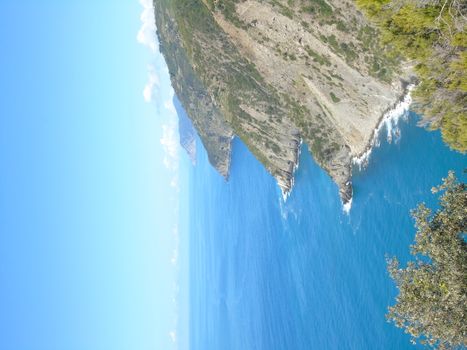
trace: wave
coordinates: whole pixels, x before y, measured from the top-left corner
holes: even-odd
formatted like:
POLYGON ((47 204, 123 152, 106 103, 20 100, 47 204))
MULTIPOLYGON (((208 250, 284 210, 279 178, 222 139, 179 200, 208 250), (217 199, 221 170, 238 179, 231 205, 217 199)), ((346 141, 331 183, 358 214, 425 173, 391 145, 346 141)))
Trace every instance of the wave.
POLYGON ((384 114, 375 130, 366 150, 361 154, 352 158, 352 164, 356 166, 361 170, 367 167, 373 149, 380 146, 380 134, 383 127, 386 127, 387 133, 386 139, 390 144, 395 136, 397 141, 400 137, 400 131, 398 127, 399 120, 406 117, 408 114, 409 108, 412 102, 411 92, 415 86, 414 84, 407 85, 405 96, 391 109, 384 114))
POLYGON ((295 184, 295 173, 299 167, 301 151, 302 146, 303 142, 303 140, 300 136, 299 144, 297 148, 296 158, 296 162, 294 166, 292 171, 291 184, 289 189, 285 190, 281 189, 282 196, 283 202, 286 202, 292 191, 295 184))

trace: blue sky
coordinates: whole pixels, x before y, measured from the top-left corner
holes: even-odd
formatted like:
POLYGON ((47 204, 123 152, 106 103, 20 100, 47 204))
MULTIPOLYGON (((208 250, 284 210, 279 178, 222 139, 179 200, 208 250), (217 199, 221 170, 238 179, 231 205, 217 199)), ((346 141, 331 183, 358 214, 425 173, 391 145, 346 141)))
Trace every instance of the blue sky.
POLYGON ((178 349, 183 342, 179 337, 182 318, 188 317, 178 306, 177 287, 181 276, 177 254, 180 237, 180 203, 186 200, 185 175, 189 162, 179 151, 175 112, 171 103, 172 93, 166 68, 154 41, 150 2, 140 4, 137 0, 113 1, 3 1, 0 25, 1 64, 0 145, 1 174, 0 181, 0 349, 113 349, 178 349))

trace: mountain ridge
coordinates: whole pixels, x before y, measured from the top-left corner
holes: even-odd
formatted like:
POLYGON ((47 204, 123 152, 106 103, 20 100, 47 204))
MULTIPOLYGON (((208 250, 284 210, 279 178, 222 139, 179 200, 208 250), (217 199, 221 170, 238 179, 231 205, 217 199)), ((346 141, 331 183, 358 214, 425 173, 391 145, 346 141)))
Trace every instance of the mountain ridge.
POLYGON ((231 155, 231 139, 236 134, 275 178, 285 195, 291 190, 301 142, 305 142, 319 165, 328 172, 338 186, 343 203, 348 203, 352 197, 352 159, 361 156, 372 142, 373 134, 385 112, 393 107, 405 95, 410 72, 404 71, 399 62, 393 62, 378 45, 375 36, 376 31, 350 1, 255 1, 161 0, 154 3, 161 51, 166 59, 174 88, 207 150, 211 163, 223 176, 228 177, 231 155), (318 6, 313 11, 303 4, 311 4, 318 6))

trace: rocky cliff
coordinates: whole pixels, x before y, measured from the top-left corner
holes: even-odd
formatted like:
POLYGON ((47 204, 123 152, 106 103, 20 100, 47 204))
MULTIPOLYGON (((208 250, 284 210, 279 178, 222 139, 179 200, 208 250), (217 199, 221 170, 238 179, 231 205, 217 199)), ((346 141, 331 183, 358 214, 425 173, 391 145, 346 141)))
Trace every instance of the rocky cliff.
POLYGON ((291 189, 301 141, 306 143, 317 163, 328 172, 339 187, 342 200, 346 204, 352 197, 351 176, 352 159, 364 153, 383 114, 395 104, 404 93, 404 84, 398 62, 391 59, 377 43, 375 30, 356 9, 352 1, 343 0, 156 0, 154 4, 161 51, 165 57, 176 93, 191 119, 208 153, 212 165, 226 178, 229 172, 232 136, 237 135, 276 179, 285 195, 291 189))
POLYGON ((173 103, 178 115, 178 126, 180 143, 181 147, 185 150, 191 161, 194 166, 196 163, 196 131, 190 118, 186 114, 180 102, 176 96, 174 96, 173 103))

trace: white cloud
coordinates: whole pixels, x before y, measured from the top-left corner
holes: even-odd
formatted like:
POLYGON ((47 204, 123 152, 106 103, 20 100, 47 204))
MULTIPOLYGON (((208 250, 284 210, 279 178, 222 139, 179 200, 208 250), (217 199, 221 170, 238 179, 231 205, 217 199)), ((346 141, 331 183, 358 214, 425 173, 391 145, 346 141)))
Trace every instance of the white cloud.
POLYGON ((179 181, 178 174, 175 174, 170 183, 170 186, 174 188, 178 191, 179 191, 179 181))
MULTIPOLYGON (((173 177, 170 182, 171 186, 178 190, 179 186, 178 182, 178 169, 179 159, 178 154, 179 142, 177 122, 177 114, 173 102, 174 91, 171 87, 168 93, 168 97, 163 104, 164 108, 169 112, 168 119, 162 126, 162 136, 160 141, 165 152, 164 160, 163 160, 165 167, 173 172, 173 177)), ((147 46, 156 54, 158 47, 156 35, 156 28, 153 4, 151 0, 140 0, 140 3, 143 8, 141 18, 142 25, 137 35, 137 41, 147 46)), ((155 88, 160 86, 160 81, 158 73, 164 74, 160 70, 166 68, 165 63, 163 67, 151 65, 148 65, 148 80, 142 92, 145 102, 151 102, 155 101, 158 105, 163 105, 159 101, 163 100, 161 94, 165 95, 163 90, 155 96, 155 88)))
POLYGON ((173 89, 170 94, 170 98, 169 99, 165 101, 164 106, 172 115, 177 115, 177 113, 175 107, 173 103, 173 98, 174 94, 173 89))
POLYGON ((180 243, 179 232, 178 224, 177 224, 173 227, 172 231, 172 235, 174 243, 174 248, 172 252, 172 256, 171 261, 172 265, 177 266, 179 254, 179 247, 180 243))
MULTIPOLYGON (((168 172, 169 184, 174 190, 174 196, 170 198, 170 204, 174 209, 174 216, 179 216, 179 154, 178 116, 173 103, 174 92, 170 84, 170 79, 164 58, 159 52, 159 47, 156 32, 157 31, 152 0, 138 0, 143 8, 140 18, 142 23, 136 37, 138 42, 148 47, 151 51, 151 58, 152 64, 148 65, 148 78, 142 92, 145 101, 151 103, 156 110, 156 114, 160 119, 162 130, 160 141, 163 151, 163 163, 168 172)), ((176 349, 180 346, 177 340, 178 318, 178 302, 179 288, 178 281, 175 277, 172 287, 173 317, 165 330, 172 344, 169 348, 176 349)), ((179 267, 180 239, 178 222, 175 222, 171 232, 167 232, 171 237, 171 245, 168 249, 172 250, 169 262, 174 275, 178 275, 179 267)))
POLYGON ((156 29, 157 29, 155 21, 154 9, 153 5, 152 0, 140 0, 140 4, 142 5, 143 9, 140 17, 142 24, 137 34, 137 41, 142 44, 150 48, 154 52, 158 51, 158 46, 156 38, 156 29))
POLYGON ((178 171, 178 146, 177 127, 175 123, 169 121, 169 123, 162 125, 162 136, 160 142, 162 145, 165 152, 164 160, 164 164, 167 169, 174 171, 178 171))
POLYGON ((153 65, 148 65, 148 81, 145 86, 143 90, 143 95, 146 102, 152 102, 153 98, 154 88, 159 86, 159 78, 153 65))
POLYGON ((169 113, 169 119, 166 124, 162 125, 163 133, 162 137, 160 141, 163 146, 165 151, 164 164, 166 168, 175 172, 169 185, 179 191, 179 178, 178 174, 179 160, 179 153, 178 155, 179 147, 178 120, 177 113, 173 103, 174 92, 172 88, 167 99, 164 103, 164 107, 169 113))
POLYGON ((169 332, 169 336, 174 344, 175 343, 177 342, 177 336, 176 331, 171 331, 169 332))
POLYGON ((177 265, 178 261, 178 253, 179 255, 178 249, 174 249, 172 253, 171 264, 175 266, 177 265))

